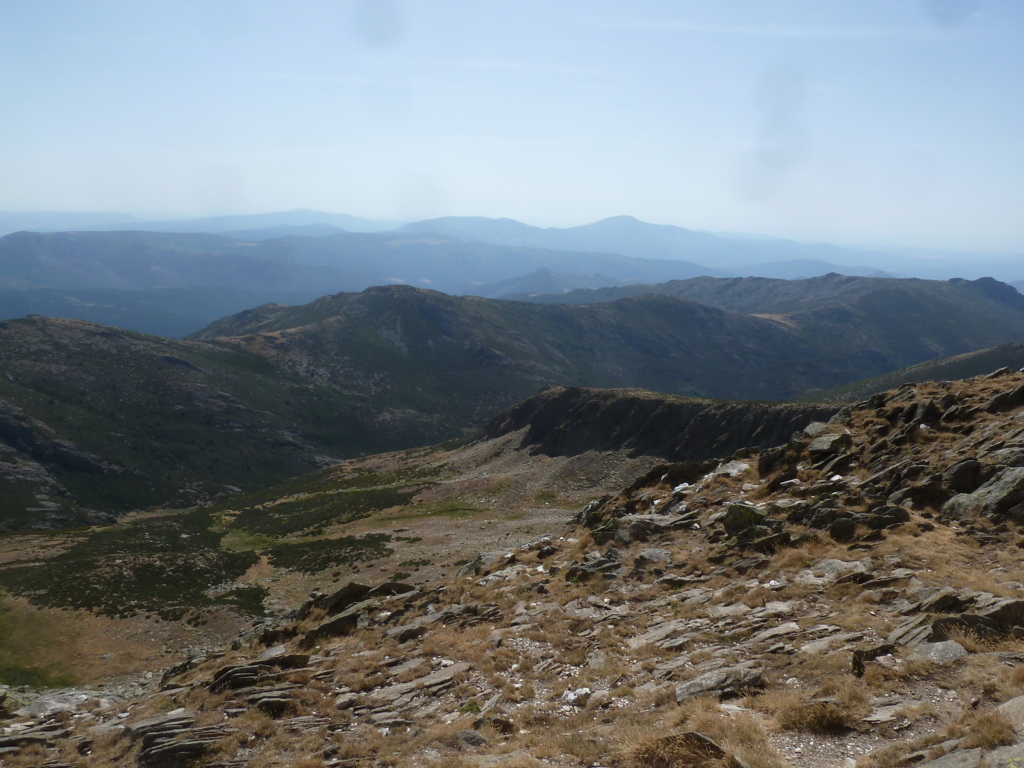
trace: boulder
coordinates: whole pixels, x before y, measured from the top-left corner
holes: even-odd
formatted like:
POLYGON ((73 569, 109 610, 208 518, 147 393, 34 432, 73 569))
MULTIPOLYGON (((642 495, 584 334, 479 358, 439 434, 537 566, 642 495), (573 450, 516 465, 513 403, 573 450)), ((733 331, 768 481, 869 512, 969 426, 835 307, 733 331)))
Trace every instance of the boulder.
POLYGON ((713 670, 677 686, 675 691, 677 703, 706 694, 716 694, 720 696, 737 695, 744 691, 761 686, 764 669, 749 661, 729 667, 713 670))
POLYGON ((1024 467, 1009 467, 1000 472, 970 494, 961 493, 956 495, 943 505, 942 512, 943 517, 949 519, 968 519, 972 517, 983 516, 989 517, 1016 513, 1015 509, 1024 503, 1024 467))
POLYGON ((1012 723, 1016 729, 1024 728, 1024 694, 1001 704, 997 707, 998 711, 1012 723))
POLYGON ((909 512, 905 508, 894 506, 884 506, 873 511, 867 521, 868 526, 876 530, 882 529, 908 522, 911 520, 909 512))
POLYGON ((809 438, 817 438, 827 431, 828 427, 828 423, 817 421, 812 421, 803 431, 803 435, 809 438))
POLYGON ((461 742, 467 746, 482 746, 487 743, 486 737, 481 734, 468 728, 460 731, 455 735, 461 742))
POLYGON ((747 530, 763 523, 766 519, 766 515, 755 507, 745 504, 731 504, 722 518, 721 522, 729 536, 735 536, 747 530))
POLYGON ((361 617, 375 609, 378 605, 376 601, 371 600, 353 604, 338 615, 323 621, 316 627, 307 632, 302 643, 307 647, 314 645, 321 639, 338 636, 346 636, 356 629, 361 617))
POLYGON ((942 666, 951 664, 967 656, 968 652, 963 646, 951 640, 936 642, 928 642, 918 645, 909 657, 911 661, 930 661, 942 666))
POLYGON ((988 457, 993 462, 998 465, 1010 467, 1024 467, 1024 448, 1018 447, 1007 447, 992 452, 988 457))
POLYGON ((642 569, 652 564, 662 564, 666 565, 672 562, 672 558, 671 553, 665 549, 653 548, 647 548, 638 553, 634 562, 634 567, 638 569, 642 569))
POLYGON ((814 458, 822 458, 826 456, 837 454, 851 447, 852 445, 852 437, 846 433, 840 433, 836 434, 828 434, 817 437, 808 445, 807 450, 810 455, 814 458))
POLYGON ((996 413, 1013 409, 1024 405, 1024 384, 1022 384, 1011 390, 997 394, 988 400, 982 407, 987 413, 996 413))
POLYGON ((968 458, 951 465, 942 473, 942 484, 948 490, 954 493, 971 493, 977 489, 980 483, 981 464, 977 459, 968 458))
POLYGON ((856 521, 851 518, 839 518, 834 521, 829 528, 829 534, 832 539, 840 543, 847 543, 851 541, 856 537, 857 527, 856 521))

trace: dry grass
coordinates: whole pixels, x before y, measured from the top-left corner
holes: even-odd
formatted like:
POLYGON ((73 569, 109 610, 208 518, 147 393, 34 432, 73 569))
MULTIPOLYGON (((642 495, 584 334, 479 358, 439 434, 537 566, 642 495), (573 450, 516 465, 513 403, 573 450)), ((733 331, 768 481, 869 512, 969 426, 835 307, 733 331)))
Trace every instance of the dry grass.
POLYGON ((625 768, 728 768, 731 761, 719 752, 712 750, 692 737, 689 733, 683 732, 665 736, 649 737, 639 742, 628 745, 621 753, 620 764, 625 768))
POLYGON ((701 697, 690 701, 680 707, 673 718, 672 732, 665 734, 661 728, 637 727, 622 730, 615 761, 624 768, 725 768, 736 764, 732 758, 733 754, 751 768, 782 768, 786 763, 769 743, 764 729, 756 718, 746 713, 726 714, 713 697, 701 697), (720 752, 691 734, 702 734, 720 747, 720 752))
POLYGON ((966 657, 964 666, 959 672, 954 685, 964 700, 979 698, 990 701, 1004 701, 1024 693, 1024 667, 1007 667, 997 655, 977 654, 966 657))
POLYGON ((1016 734, 1013 724, 996 709, 986 709, 966 712, 952 728, 953 734, 958 735, 965 731, 961 745, 964 749, 977 747, 988 748, 1010 745, 1016 743, 1016 734))
POLYGON ((748 700, 758 710, 770 714, 776 726, 783 730, 799 731, 829 735, 840 734, 863 727, 862 719, 870 712, 871 697, 862 681, 850 675, 834 675, 825 679, 822 685, 813 695, 803 691, 791 689, 774 689, 748 700))
POLYGON ((946 633, 949 639, 957 642, 961 645, 970 653, 1009 652, 1021 652, 1023 644, 1020 639, 1004 635, 983 635, 969 629, 952 629, 946 633))
POLYGON ((862 681, 870 690, 886 692, 897 692, 910 680, 932 678, 938 669, 936 662, 926 659, 912 659, 906 658, 906 652, 902 651, 897 654, 894 662, 890 664, 885 664, 877 662, 866 662, 865 671, 862 681))
MULTIPOLYGON (((889 744, 859 758, 856 764, 857 768, 903 768, 906 764, 905 758, 912 753, 926 749, 940 743, 946 738, 942 731, 925 735, 911 740, 889 744)), ((940 754, 936 754, 931 756, 939 758, 940 754)))

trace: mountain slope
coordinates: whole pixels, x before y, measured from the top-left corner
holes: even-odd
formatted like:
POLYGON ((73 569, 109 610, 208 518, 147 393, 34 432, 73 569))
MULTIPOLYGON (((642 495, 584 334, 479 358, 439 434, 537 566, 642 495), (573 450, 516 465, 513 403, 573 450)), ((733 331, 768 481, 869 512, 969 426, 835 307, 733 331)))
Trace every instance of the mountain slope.
POLYGON ((698 277, 686 280, 674 280, 659 284, 581 289, 547 296, 539 295, 521 299, 535 302, 577 304, 598 303, 647 294, 671 296, 726 310, 754 314, 786 314, 820 308, 867 295, 887 291, 929 292, 940 300, 994 302, 1015 309, 1024 307, 1018 296, 1004 284, 990 278, 968 281, 957 279, 938 281, 903 278, 848 276, 833 273, 813 278, 796 280, 755 277, 737 278, 698 277))
POLYGON ((19 318, 34 314, 57 318, 74 319, 105 325, 111 325, 152 335, 180 338, 224 316, 272 301, 294 304, 306 303, 322 295, 321 290, 288 290, 280 288, 249 289, 228 287, 191 287, 187 288, 155 288, 140 290, 122 290, 109 288, 0 290, 0 320, 19 318))
POLYGON ((925 362, 829 390, 814 390, 803 393, 796 399, 802 402, 815 401, 832 403, 841 402, 857 402, 883 391, 896 388, 904 384, 931 381, 945 381, 970 378, 1001 369, 1024 370, 1024 344, 1003 344, 996 347, 925 362))
POLYGON ((813 388, 827 389, 928 359, 1024 338, 1024 298, 995 281, 880 281, 873 289, 780 317, 734 313, 667 296, 641 296, 593 305, 534 304, 452 296, 404 286, 370 288, 359 294, 337 294, 297 307, 268 304, 216 322, 191 342, 178 342, 81 322, 31 318, 0 325, 0 400, 3 406, 4 514, 11 528, 42 521, 62 525, 88 518, 88 510, 108 512, 209 498, 236 487, 255 488, 331 460, 456 437, 547 385, 637 387, 679 395, 751 400, 784 399, 813 388))
POLYGON ((570 292, 579 289, 590 289, 622 285, 624 281, 597 274, 574 274, 559 272, 544 268, 526 274, 493 283, 465 285, 451 292, 460 295, 469 295, 487 298, 501 298, 513 300, 528 300, 519 298, 570 292))
POLYGON ((32 526, 62 527, 152 505, 180 505, 263 486, 344 457, 426 442, 451 434, 455 427, 438 416, 391 410, 365 394, 349 396, 334 388, 283 375, 264 359, 237 349, 159 338, 83 322, 35 317, 0 324, 0 531, 32 526))
MULTIPOLYGON (((531 452, 530 432, 570 436, 578 430, 625 448, 631 438, 581 422, 595 394, 597 410, 655 413, 674 404, 643 393, 549 393, 573 401, 567 419, 528 406, 521 428, 459 448, 442 446, 352 461, 257 498, 92 532, 34 557, 8 548, 0 562, 0 581, 21 622, 80 620, 86 609, 122 613, 108 655, 72 637, 58 641, 76 660, 122 655, 121 638, 153 636, 185 616, 187 630, 129 670, 135 680, 84 694, 10 691, 16 721, 4 731, 13 768, 36 768, 45 747, 53 764, 75 764, 86 750, 90 763, 109 765, 364 765, 382 761, 401 768, 429 764, 557 768, 581 765, 794 768, 939 768, 1019 765, 1024 759, 1019 733, 1024 724, 1024 568, 1018 555, 1024 474, 1024 374, 998 373, 969 380, 902 387, 809 425, 775 448, 747 447, 709 461, 664 464, 591 449, 570 457, 531 452), (201 630, 226 614, 270 612, 250 623, 201 630), (187 568, 178 567, 171 552, 188 553, 187 568)), ((682 431, 685 424, 665 418, 660 429, 682 431)))
POLYGON ((407 287, 373 288, 361 293, 326 297, 303 307, 262 307, 219 321, 195 336, 237 345, 273 360, 284 369, 344 388, 372 387, 383 396, 429 408, 444 403, 463 418, 478 421, 549 383, 610 387, 637 386, 657 391, 722 398, 755 399, 787 398, 812 387, 835 386, 925 360, 1024 339, 1024 298, 995 282, 873 281, 851 301, 813 300, 813 309, 780 317, 734 313, 666 296, 640 296, 607 303, 571 306, 534 304, 449 296, 407 287))

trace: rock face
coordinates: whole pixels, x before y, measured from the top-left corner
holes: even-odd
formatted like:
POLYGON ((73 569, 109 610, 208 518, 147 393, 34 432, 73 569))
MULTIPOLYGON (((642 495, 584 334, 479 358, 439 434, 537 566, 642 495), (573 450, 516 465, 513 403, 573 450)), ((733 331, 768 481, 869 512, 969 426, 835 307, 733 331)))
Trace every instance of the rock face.
POLYGON ((766 403, 736 403, 653 395, 633 390, 601 390, 553 387, 497 415, 484 429, 484 435, 491 438, 529 427, 521 445, 548 455, 572 455, 591 450, 625 450, 634 455, 652 455, 676 462, 691 461, 727 455, 744 447, 769 447, 783 442, 813 421, 830 418, 838 409, 834 406, 810 404, 766 403))

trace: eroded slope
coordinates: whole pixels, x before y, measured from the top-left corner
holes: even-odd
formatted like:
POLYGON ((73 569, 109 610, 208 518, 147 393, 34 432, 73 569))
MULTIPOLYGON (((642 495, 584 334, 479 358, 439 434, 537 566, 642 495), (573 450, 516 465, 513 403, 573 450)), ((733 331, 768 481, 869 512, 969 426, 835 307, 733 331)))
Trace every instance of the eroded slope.
POLYGON ((132 703, 93 703, 87 715, 45 731, 31 717, 5 737, 21 751, 5 759, 13 766, 49 758, 74 762, 82 751, 97 765, 166 765, 192 757, 200 765, 553 765, 730 765, 769 766, 1012 765, 1024 758, 1016 729, 1024 723, 1024 575, 1019 524, 1024 515, 1024 375, 1006 371, 969 381, 908 386, 852 407, 826 423, 811 424, 778 449, 737 452, 723 460, 654 466, 623 489, 585 506, 576 529, 558 528, 414 585, 368 576, 312 593, 287 617, 258 624, 228 649, 208 652, 166 673, 160 690, 132 703))

